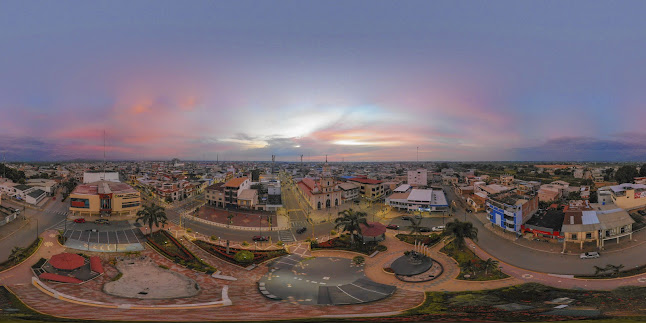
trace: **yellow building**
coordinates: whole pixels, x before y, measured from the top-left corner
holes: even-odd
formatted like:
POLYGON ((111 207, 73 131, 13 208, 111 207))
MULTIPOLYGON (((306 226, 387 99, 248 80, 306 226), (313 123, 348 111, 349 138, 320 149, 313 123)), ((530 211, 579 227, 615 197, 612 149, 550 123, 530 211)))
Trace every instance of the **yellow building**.
POLYGON ((76 216, 135 216, 141 207, 140 193, 129 185, 124 183, 105 181, 96 182, 78 185, 70 195, 70 214, 76 216))
POLYGON ((637 184, 625 183, 623 184, 605 187, 599 189, 599 195, 609 194, 614 204, 624 209, 629 210, 646 207, 646 185, 642 184, 637 184))

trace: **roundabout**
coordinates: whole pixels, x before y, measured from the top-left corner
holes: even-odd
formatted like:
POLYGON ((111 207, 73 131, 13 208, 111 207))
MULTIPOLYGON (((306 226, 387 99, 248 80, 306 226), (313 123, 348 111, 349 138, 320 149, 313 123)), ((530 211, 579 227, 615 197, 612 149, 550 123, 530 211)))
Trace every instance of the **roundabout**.
POLYGON ((430 281, 440 276, 443 272, 443 266, 438 262, 434 260, 430 257, 421 253, 414 251, 407 251, 404 255, 394 260, 390 266, 390 268, 394 273, 396 278, 405 282, 425 282, 430 281))
POLYGON ((365 277, 362 265, 356 265, 350 259, 331 257, 303 258, 297 255, 292 254, 277 259, 269 264, 269 272, 262 277, 258 283, 259 291, 267 298, 300 304, 336 305, 359 304, 371 302, 387 298, 395 292, 396 287, 375 282, 365 277))

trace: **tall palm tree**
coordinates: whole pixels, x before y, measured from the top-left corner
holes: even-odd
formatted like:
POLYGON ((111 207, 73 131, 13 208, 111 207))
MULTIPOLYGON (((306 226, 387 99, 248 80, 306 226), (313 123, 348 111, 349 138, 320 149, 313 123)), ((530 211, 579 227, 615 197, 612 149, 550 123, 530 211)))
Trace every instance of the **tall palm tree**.
POLYGON ((137 217, 136 222, 143 222, 144 225, 148 225, 149 229, 151 234, 153 225, 157 226, 161 225, 163 228, 167 222, 167 217, 164 208, 154 204, 152 205, 145 205, 143 209, 142 209, 137 212, 138 219, 137 217))
POLYGON ((412 235, 415 234, 415 242, 421 234, 421 230, 422 226, 421 225, 422 221, 421 217, 420 219, 416 219, 413 217, 414 218, 410 218, 410 233, 408 233, 412 235))
POLYGON ((483 261, 483 263, 482 264, 485 270, 485 275, 487 275, 489 269, 493 270, 497 268, 499 263, 498 261, 491 258, 486 259, 488 260, 483 261))
POLYGON ((23 253, 25 249, 17 246, 12 249, 11 253, 8 258, 8 261, 13 262, 18 262, 22 256, 23 253))
POLYGON ((472 240, 477 241, 477 237, 478 231, 471 222, 463 222, 456 219, 454 221, 447 223, 446 227, 444 232, 448 235, 454 238, 452 242, 456 248, 460 249, 460 248, 464 247, 465 242, 464 238, 468 238, 472 240))
POLYGON ((350 209, 345 210, 338 213, 339 217, 335 221, 335 229, 339 229, 344 232, 346 231, 350 233, 352 246, 356 245, 355 244, 355 232, 360 235, 361 231, 360 224, 367 225, 366 214, 365 212, 355 211, 350 208, 350 209))

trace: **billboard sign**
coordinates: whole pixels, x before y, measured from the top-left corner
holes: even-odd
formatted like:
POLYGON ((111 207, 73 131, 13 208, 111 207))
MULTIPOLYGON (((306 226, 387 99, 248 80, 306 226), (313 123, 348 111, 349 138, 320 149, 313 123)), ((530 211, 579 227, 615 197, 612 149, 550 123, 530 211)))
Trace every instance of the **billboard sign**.
POLYGON ((634 196, 635 199, 644 198, 646 197, 646 190, 642 191, 635 191, 634 196))

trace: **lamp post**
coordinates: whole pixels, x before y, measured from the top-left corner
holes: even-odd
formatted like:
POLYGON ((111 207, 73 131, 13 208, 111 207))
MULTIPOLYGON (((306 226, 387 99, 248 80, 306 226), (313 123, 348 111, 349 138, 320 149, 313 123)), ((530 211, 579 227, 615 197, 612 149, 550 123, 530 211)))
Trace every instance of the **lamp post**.
POLYGON ((36 219, 36 239, 38 239, 39 235, 39 227, 38 218, 34 218, 36 219))

